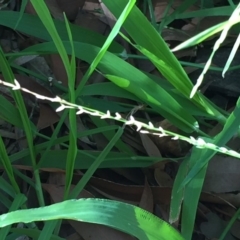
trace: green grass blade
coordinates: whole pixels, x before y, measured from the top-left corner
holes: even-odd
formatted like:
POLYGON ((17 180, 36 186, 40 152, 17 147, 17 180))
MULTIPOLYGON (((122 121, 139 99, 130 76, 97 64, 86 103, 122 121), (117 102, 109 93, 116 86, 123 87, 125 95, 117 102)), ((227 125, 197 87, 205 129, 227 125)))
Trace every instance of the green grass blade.
POLYGON ((166 17, 165 22, 165 26, 169 25, 170 23, 176 19, 177 19, 178 16, 182 13, 186 11, 190 6, 194 5, 197 0, 187 0, 183 1, 181 5, 173 11, 170 15, 166 17))
POLYGON ((0 118, 14 125, 15 126, 23 129, 24 127, 22 122, 21 119, 19 112, 15 106, 9 102, 6 98, 1 95, 0 96, 0 118))
MULTIPOLYGON (((36 183, 36 191, 38 199, 40 206, 44 206, 44 200, 42 191, 40 178, 38 170, 36 168, 36 159, 35 150, 33 144, 33 137, 31 124, 29 120, 24 102, 21 94, 19 91, 15 91, 11 90, 11 92, 14 98, 16 104, 19 110, 19 112, 23 126, 25 131, 29 149, 30 150, 30 154, 32 166, 34 170, 34 176, 36 183)), ((1 68, 4 78, 8 80, 8 82, 13 83, 14 83, 14 76, 12 71, 6 59, 2 50, 1 48, 0 51, 0 62, 1 68)))
POLYGON ((184 240, 179 233, 167 223, 148 212, 132 205, 115 201, 98 199, 82 199, 78 200, 71 200, 36 209, 22 210, 17 211, 6 214, 0 215, 0 228, 14 223, 21 222, 27 223, 34 221, 45 221, 57 219, 70 219, 92 223, 102 224, 124 232, 134 236, 142 240, 160 240, 158 239, 167 240, 184 240))
POLYGON ((236 54, 240 44, 240 35, 238 35, 238 36, 235 43, 234 44, 233 48, 232 49, 228 59, 224 67, 222 74, 222 75, 224 79, 225 74, 229 68, 231 64, 233 59, 236 54))
MULTIPOLYGON (((31 1, 31 2, 38 16, 42 22, 52 39, 56 47, 58 52, 60 55, 66 70, 69 79, 70 75, 71 77, 70 71, 70 67, 68 57, 66 51, 62 42, 62 40, 59 35, 55 25, 48 8, 47 7, 43 0, 36 1, 32 0, 31 1)), ((68 40, 69 40, 68 30, 67 32, 68 40)))
POLYGON ((174 52, 190 47, 197 45, 202 42, 208 38, 221 31, 224 29, 227 23, 227 21, 220 23, 214 26, 207 29, 191 38, 178 45, 174 48, 173 47, 172 52, 174 52))
POLYGON ((223 232, 219 238, 219 240, 224 240, 227 234, 235 222, 236 221, 238 220, 240 213, 240 208, 239 208, 229 222, 223 232))
POLYGON ((0 158, 6 172, 10 181, 12 186, 14 189, 16 193, 16 194, 20 193, 20 190, 15 178, 13 171, 13 170, 10 159, 9 158, 3 141, 1 135, 0 138, 0 158))
MULTIPOLYGON (((230 115, 227 120, 222 131, 215 137, 213 142, 212 143, 220 147, 224 146, 238 131, 239 129, 240 109, 240 98, 239 98, 236 104, 236 106, 234 110, 230 115)), ((195 177, 197 173, 201 170, 216 153, 215 151, 209 150, 203 150, 204 152, 201 162, 200 159, 193 167, 181 185, 181 187, 184 187, 189 181, 195 177)), ((211 143, 208 144, 211 145, 211 143)))
MULTIPOLYGON (((193 231, 197 207, 204 180, 208 163, 212 157, 216 154, 216 152, 208 149, 197 149, 195 146, 193 150, 193 154, 191 157, 192 160, 197 160, 196 163, 192 161, 192 168, 190 165, 190 170, 187 176, 180 185, 179 190, 180 192, 184 187, 184 199, 182 221, 182 232, 183 236, 187 239, 191 239, 191 236, 193 231)), ((201 139, 210 145, 212 144, 216 144, 220 147, 227 143, 238 130, 239 129, 240 107, 240 99, 238 99, 236 107, 229 117, 223 129, 213 140, 205 138, 201 139)))
MULTIPOLYGON (((66 71, 68 79, 69 100, 73 103, 75 103, 75 86, 76 68, 75 55, 73 45, 73 41, 71 31, 67 20, 65 15, 65 21, 68 37, 70 41, 71 53, 71 60, 69 61, 67 53, 60 37, 55 26, 50 13, 44 1, 36 1, 30 0, 37 13, 42 22, 50 35, 55 45, 60 56, 66 71)), ((70 108, 69 113, 69 145, 67 157, 66 170, 66 180, 64 194, 64 199, 68 198, 70 187, 72 180, 74 168, 77 152, 76 134, 77 130, 76 123, 76 110, 70 108)), ((48 239, 52 235, 52 231, 56 226, 53 222, 50 227, 46 224, 39 238, 42 239, 48 239)))
MULTIPOLYGON (((72 181, 74 168, 77 152, 77 133, 76 110, 70 108, 69 113, 69 124, 70 122, 69 129, 70 127, 69 137, 70 141, 69 142, 69 146, 67 159, 66 172, 66 180, 64 194, 64 199, 68 198, 71 185, 72 181)), ((70 28, 66 17, 64 13, 64 16, 67 30, 69 37, 71 48, 71 59, 68 66, 66 65, 65 64, 65 69, 68 73, 68 85, 69 93, 70 97, 69 98, 72 103, 75 103, 75 97, 76 99, 75 90, 76 68, 76 64, 75 53, 73 44, 73 40, 70 28)), ((63 44, 64 50, 67 53, 63 44)))
POLYGON ((0 180, 0 184, 2 192, 3 191, 13 198, 15 197, 16 193, 14 189, 10 183, 8 183, 1 175, 0 180))
MULTIPOLYGON (((115 147, 121 152, 130 153, 128 154, 133 154, 133 152, 131 148, 125 143, 120 139, 116 142, 116 143, 115 147)), ((104 119, 102 119, 90 116, 91 120, 98 128, 110 126, 109 125, 104 119)), ((108 141, 112 141, 111 140, 115 134, 115 129, 111 131, 106 131, 102 133, 106 138, 108 141)))
POLYGON ((89 68, 83 77, 76 91, 76 95, 79 96, 88 79, 93 72, 96 68, 99 63, 105 54, 107 50, 116 36, 119 32, 124 22, 128 16, 135 4, 136 0, 129 0, 127 4, 125 6, 120 16, 109 35, 106 41, 102 47, 99 51, 97 55, 93 60, 89 68))
POLYGON ((72 191, 70 195, 70 198, 76 198, 83 189, 94 173, 100 165, 105 159, 118 140, 119 140, 123 133, 123 128, 119 128, 115 135, 114 136, 98 157, 88 169, 86 173, 83 176, 81 180, 75 187, 72 191))
MULTIPOLYGON (((208 164, 206 164, 196 175, 185 187, 184 192, 182 211, 181 224, 181 233, 185 240, 191 240, 192 238, 192 234, 194 229, 195 221, 199 199, 202 189, 208 164)), ((203 155, 205 150, 197 148, 194 145, 188 164, 189 164, 188 169, 191 169, 196 163, 196 162, 204 160, 203 159, 203 155)))
POLYGON ((39 238, 38 236, 38 240, 41 240, 50 239, 54 230, 58 224, 60 220, 55 220, 53 221, 45 221, 44 223, 44 227, 40 233, 39 238))
POLYGON ((179 219, 179 215, 180 217, 182 203, 184 196, 184 188, 180 190, 179 189, 182 182, 186 176, 188 171, 189 166, 189 158, 187 157, 181 164, 178 170, 177 174, 175 178, 171 196, 170 213, 169 218, 169 222, 172 223, 177 222, 179 219))
POLYGON ((190 11, 182 13, 177 16, 177 19, 182 19, 191 18, 200 17, 217 16, 227 16, 231 15, 232 11, 233 11, 232 7, 228 6, 224 6, 222 7, 216 7, 212 8, 202 9, 195 11, 190 11))
POLYGON ((21 7, 19 13, 20 14, 18 19, 14 28, 15 30, 18 26, 18 25, 22 18, 27 4, 28 2, 28 0, 23 0, 21 3, 21 7))
MULTIPOLYGON (((17 194, 14 199, 12 204, 9 210, 10 212, 15 211, 18 209, 25 203, 27 199, 26 198, 23 194, 17 194)), ((11 227, 11 225, 9 225, 5 227, 0 230, 0 233, 1 239, 6 239, 7 236, 10 231, 11 227)))

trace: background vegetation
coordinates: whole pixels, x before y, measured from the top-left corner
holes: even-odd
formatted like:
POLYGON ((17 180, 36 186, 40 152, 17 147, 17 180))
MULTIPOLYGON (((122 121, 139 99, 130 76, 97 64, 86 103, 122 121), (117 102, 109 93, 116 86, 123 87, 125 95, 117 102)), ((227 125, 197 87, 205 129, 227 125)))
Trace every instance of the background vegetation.
POLYGON ((240 107, 238 85, 238 60, 240 5, 231 1, 212 0, 150 1, 121 0, 85 1, 23 1, 3 2, 0 14, 1 38, 0 61, 0 160, 1 173, 0 210, 0 239, 17 239, 24 236, 33 239, 201 239, 209 238, 234 239, 239 237, 238 228, 239 203, 238 194, 240 190, 238 169, 240 156, 238 146, 240 107), (206 50, 210 50, 203 61, 199 55, 206 50), (222 48, 226 53, 220 55, 222 48))

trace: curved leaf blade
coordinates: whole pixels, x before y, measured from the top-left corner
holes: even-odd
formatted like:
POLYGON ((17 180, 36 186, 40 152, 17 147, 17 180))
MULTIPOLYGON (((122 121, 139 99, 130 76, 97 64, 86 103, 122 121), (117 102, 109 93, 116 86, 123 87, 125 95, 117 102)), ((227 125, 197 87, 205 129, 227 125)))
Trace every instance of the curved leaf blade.
POLYGON ((183 240, 180 234, 171 226, 162 220, 148 212, 138 207, 128 204, 110 200, 102 199, 80 199, 78 200, 70 200, 55 204, 45 207, 33 209, 21 210, 16 211, 1 215, 0 216, 0 227, 4 227, 14 223, 22 222, 27 223, 35 221, 46 221, 60 219, 69 219, 108 226, 134 236, 142 240, 160 240, 158 239, 167 240, 183 240))

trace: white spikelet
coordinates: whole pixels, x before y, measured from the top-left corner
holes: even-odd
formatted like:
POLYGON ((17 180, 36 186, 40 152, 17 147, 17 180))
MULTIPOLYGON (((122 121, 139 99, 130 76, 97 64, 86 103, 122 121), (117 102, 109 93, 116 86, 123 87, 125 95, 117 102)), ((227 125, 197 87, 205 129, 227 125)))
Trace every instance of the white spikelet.
POLYGON ((153 130, 154 126, 152 122, 148 122, 148 126, 149 126, 151 130, 152 128, 153 130))
POLYGON ((83 114, 81 113, 85 113, 84 112, 83 108, 79 106, 78 109, 79 110, 75 113, 78 115, 83 114))
POLYGON ((121 120, 122 119, 121 115, 117 112, 114 114, 116 115, 115 120, 121 120))
POLYGON ((59 112, 65 109, 65 106, 64 105, 60 105, 56 110, 56 112, 59 112))
POLYGON ((14 80, 15 86, 11 88, 13 89, 11 90, 20 90, 21 88, 21 87, 19 83, 15 78, 14 80))
POLYGON ((136 122, 133 116, 131 115, 129 120, 124 124, 129 125, 135 125, 136 123, 136 122))
POLYGON ((107 110, 107 113, 101 116, 101 119, 111 118, 110 112, 111 111, 107 110))

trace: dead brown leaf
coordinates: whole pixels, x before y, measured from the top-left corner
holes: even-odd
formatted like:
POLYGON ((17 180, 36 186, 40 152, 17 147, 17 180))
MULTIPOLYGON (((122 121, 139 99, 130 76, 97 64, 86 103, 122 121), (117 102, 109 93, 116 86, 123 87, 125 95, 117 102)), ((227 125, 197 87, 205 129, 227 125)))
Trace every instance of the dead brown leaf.
POLYGON ((91 13, 80 11, 79 12, 76 18, 75 23, 75 24, 85 28, 87 28, 104 35, 104 34, 106 30, 107 26, 104 22, 100 21, 98 17, 95 15, 91 13))
POLYGON ((54 123, 58 122, 59 118, 59 117, 53 109, 49 106, 44 104, 40 104, 40 115, 37 124, 37 129, 39 129, 40 130, 53 125, 54 123))
POLYGON ((211 160, 209 163, 204 183, 203 190, 207 192, 222 193, 229 192, 240 191, 240 176, 239 172, 240 166, 240 160, 232 157, 226 157, 219 155, 215 155, 211 160))
POLYGON ((155 168, 154 171, 154 175, 155 179, 159 186, 164 187, 172 187, 173 185, 173 180, 165 171, 160 168, 155 168))
POLYGON ((68 79, 66 71, 63 63, 59 55, 60 54, 52 54, 48 56, 47 55, 46 59, 49 64, 52 71, 57 81, 61 81, 63 85, 63 86, 67 87, 68 85, 68 79))
MULTIPOLYGON (((15 74, 15 79, 19 82, 20 86, 38 94, 49 97, 54 97, 54 95, 47 89, 38 83, 33 79, 30 77, 18 74, 15 74)), ((35 97, 29 94, 25 93, 22 94, 33 100, 35 100, 35 97)), ((50 101, 47 101, 39 99, 38 101, 41 102, 46 102, 48 103, 50 101)), ((0 79, 4 80, 4 78, 2 74, 0 74, 0 79)))
POLYGON ((158 148, 149 136, 145 134, 141 134, 141 133, 139 134, 142 142, 143 146, 145 149, 148 155, 149 156, 153 157, 157 157, 161 158, 162 157, 161 153, 158 148))
POLYGON ((152 191, 148 183, 147 179, 145 179, 144 189, 143 191, 139 205, 140 208, 141 206, 141 208, 146 210, 152 213, 153 213, 154 204, 153 201, 153 196, 152 191))
POLYGON ((85 239, 83 240, 93 240, 106 239, 127 240, 131 240, 136 239, 127 234, 114 229, 106 226, 95 224, 86 223, 82 222, 73 221, 69 221, 72 226, 76 231, 80 235, 85 239))
POLYGON ((56 0, 62 12, 64 12, 69 20, 71 21, 75 20, 78 14, 79 10, 83 7, 85 0, 67 0, 69 1, 61 0, 56 0))
MULTIPOLYGON (((185 142, 178 140, 172 140, 172 137, 161 137, 153 135, 150 135, 153 140, 158 148, 160 150, 162 154, 179 157, 184 155, 188 150, 190 145, 185 142)), ((177 128, 173 125, 166 119, 162 120, 162 121, 155 124, 153 124, 157 127, 162 127, 163 129, 171 131, 171 132, 180 133, 178 128, 177 128)))
MULTIPOLYGON (((165 15, 164 15, 166 7, 169 5, 169 1, 167 0, 163 0, 161 1, 157 0, 153 0, 152 2, 154 9, 155 18, 157 22, 160 22, 165 15)), ((168 13, 170 14, 174 12, 182 3, 183 5, 184 0, 175 0, 170 8, 168 13)), ((187 12, 189 11, 198 10, 198 7, 194 5, 192 5, 187 11, 187 12)))

